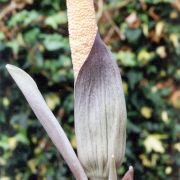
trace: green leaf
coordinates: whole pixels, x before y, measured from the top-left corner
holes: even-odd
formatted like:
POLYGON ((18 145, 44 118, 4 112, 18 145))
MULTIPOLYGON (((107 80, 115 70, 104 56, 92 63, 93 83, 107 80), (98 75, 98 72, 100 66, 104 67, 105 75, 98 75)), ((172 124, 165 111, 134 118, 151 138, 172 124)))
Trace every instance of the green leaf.
POLYGON ((131 43, 138 43, 139 38, 140 38, 142 33, 141 29, 133 29, 127 28, 125 32, 125 36, 126 36, 128 41, 131 43))
POLYGON ((129 51, 121 51, 117 53, 116 56, 117 60, 121 60, 119 61, 125 66, 133 67, 137 65, 137 61, 134 53, 133 53, 129 51))
POLYGON ((59 13, 49 17, 45 20, 45 24, 50 26, 54 29, 57 29, 58 27, 58 25, 67 23, 67 16, 65 12, 61 12, 59 13))
POLYGON ((11 125, 17 128, 22 128, 26 129, 27 125, 27 121, 28 113, 22 112, 20 113, 19 111, 19 114, 14 114, 11 119, 10 122, 11 125))
POLYGON ((143 74, 141 72, 131 71, 127 74, 127 76, 129 81, 130 87, 132 90, 136 84, 141 80, 143 79, 143 74))
POLYGON ((24 33, 24 38, 26 43, 31 44, 35 43, 38 39, 38 37, 40 33, 40 32, 39 28, 33 28, 24 33))
POLYGON ((2 39, 3 41, 5 37, 3 32, 0 32, 0 42, 2 39))
POLYGON ((146 3, 154 4, 165 3, 171 3, 175 0, 145 0, 146 3))
POLYGON ((6 46, 12 49, 13 53, 17 55, 19 51, 20 46, 16 39, 13 40, 6 43, 6 46))
POLYGON ((11 18, 8 22, 8 25, 11 27, 17 26, 18 24, 23 25, 28 25, 34 21, 36 21, 38 19, 39 15, 36 11, 32 10, 33 11, 22 10, 24 11, 19 11, 21 12, 17 13, 13 16, 11 18))
POLYGON ((0 112, 0 124, 5 122, 5 114, 2 112, 0 112))
POLYGON ((8 0, 0 0, 0 3, 4 3, 8 2, 8 0))
POLYGON ((52 51, 60 49, 67 49, 65 50, 69 49, 68 46, 68 40, 62 36, 58 34, 54 34, 50 35, 48 34, 44 34, 42 35, 41 36, 42 40, 43 38, 43 43, 46 49, 50 51, 52 51))
POLYGON ((15 137, 17 141, 25 144, 29 144, 29 141, 26 135, 26 132, 22 131, 22 132, 16 135, 15 137))
POLYGON ((155 53, 153 52, 149 52, 145 49, 141 49, 138 53, 137 58, 140 66, 141 66, 148 64, 152 59, 153 61, 154 56, 155 58, 155 53))

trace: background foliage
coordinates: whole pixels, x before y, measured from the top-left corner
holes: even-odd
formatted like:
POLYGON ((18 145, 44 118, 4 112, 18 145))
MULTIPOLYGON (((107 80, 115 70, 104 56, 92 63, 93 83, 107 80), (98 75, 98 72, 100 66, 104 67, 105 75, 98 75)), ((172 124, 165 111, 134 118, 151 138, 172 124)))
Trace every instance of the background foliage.
MULTIPOLYGON (((123 80, 123 85, 126 97, 128 115, 126 156, 123 165, 118 171, 120 176, 127 170, 129 165, 133 165, 135 169, 135 179, 146 179, 150 180, 161 179, 180 179, 180 158, 179 160, 180 144, 177 139, 180 138, 180 129, 178 111, 180 108, 180 90, 177 83, 180 79, 180 43, 179 39, 180 29, 180 19, 179 14, 180 8, 180 4, 179 0, 174 1, 170 0, 106 0, 103 5, 103 0, 97 0, 95 3, 99 28, 101 34, 103 39, 112 51, 120 67, 123 80)), ((76 149, 76 145, 73 126, 73 75, 68 37, 66 10, 65 0, 0 0, 0 179, 4 180, 13 179, 19 180, 34 179, 73 179, 69 170, 59 154, 47 136, 44 130, 35 117, 21 93, 7 72, 4 65, 8 63, 17 65, 29 73, 36 81, 48 104, 55 114, 65 130, 74 148, 76 149)))

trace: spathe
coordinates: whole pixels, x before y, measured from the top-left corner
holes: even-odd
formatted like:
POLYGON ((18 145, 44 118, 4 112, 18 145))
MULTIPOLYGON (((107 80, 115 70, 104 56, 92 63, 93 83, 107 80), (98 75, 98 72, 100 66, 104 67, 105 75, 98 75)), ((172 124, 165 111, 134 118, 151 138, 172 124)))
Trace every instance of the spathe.
POLYGON ((15 66, 7 64, 6 67, 8 71, 22 92, 38 119, 45 129, 51 139, 63 157, 66 162, 77 180, 87 180, 87 177, 75 153, 65 133, 55 117, 47 105, 38 88, 35 82, 26 72, 19 68, 15 66))
POLYGON ((98 32, 93 45, 88 57, 80 70, 75 83, 75 130, 77 142, 77 147, 78 157, 88 177, 92 180, 99 178, 109 179, 107 177, 115 177, 115 169, 119 168, 122 163, 125 151, 126 135, 126 106, 119 69, 111 53, 103 42, 98 32), (116 161, 111 164, 112 159, 112 155, 114 156, 113 161, 116 161))

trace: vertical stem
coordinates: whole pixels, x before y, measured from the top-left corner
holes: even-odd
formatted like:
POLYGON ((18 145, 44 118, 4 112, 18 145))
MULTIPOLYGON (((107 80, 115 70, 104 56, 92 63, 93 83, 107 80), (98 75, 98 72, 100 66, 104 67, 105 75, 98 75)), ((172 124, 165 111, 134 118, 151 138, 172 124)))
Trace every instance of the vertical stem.
POLYGON ((72 56, 72 60, 75 78, 76 78, 81 67, 85 61, 92 47, 97 31, 97 26, 95 14, 94 5, 93 0, 67 0, 67 12, 68 18, 69 32, 70 44, 72 56))

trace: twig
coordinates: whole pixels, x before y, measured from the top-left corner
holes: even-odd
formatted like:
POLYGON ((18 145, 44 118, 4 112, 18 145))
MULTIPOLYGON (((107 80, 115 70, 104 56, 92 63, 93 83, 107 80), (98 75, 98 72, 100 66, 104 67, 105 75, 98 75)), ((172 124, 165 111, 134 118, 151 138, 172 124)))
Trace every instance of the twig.
POLYGON ((113 34, 115 29, 114 28, 113 26, 112 29, 111 27, 104 39, 104 42, 107 43, 108 43, 111 38, 113 34))
POLYGON ((105 15, 107 19, 113 27, 115 31, 121 40, 120 28, 119 30, 119 28, 115 23, 111 17, 108 11, 104 12, 104 14, 105 15))
POLYGON ((124 7, 132 1, 133 0, 129 0, 123 1, 113 4, 106 6, 103 7, 103 0, 99 0, 98 3, 98 7, 97 20, 98 22, 101 18, 103 14, 104 14, 109 22, 113 28, 112 27, 108 33, 108 37, 104 39, 107 41, 112 35, 114 31, 116 32, 120 39, 122 39, 122 35, 121 35, 119 27, 118 27, 112 18, 110 14, 110 11, 114 10, 118 10, 124 7))
POLYGON ((0 16, 0 20, 4 19, 6 16, 16 10, 21 9, 26 5, 26 2, 20 3, 16 3, 15 1, 11 1, 11 3, 5 7, 5 8, 1 10, 0 16))
POLYGON ((103 13, 103 0, 99 0, 97 4, 98 8, 97 15, 96 14, 97 20, 98 23, 101 18, 103 13))

